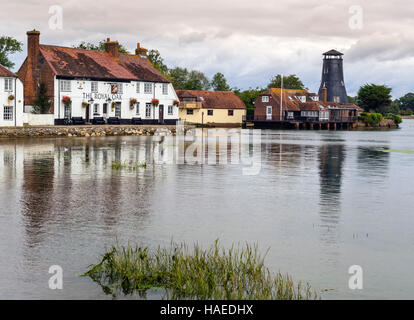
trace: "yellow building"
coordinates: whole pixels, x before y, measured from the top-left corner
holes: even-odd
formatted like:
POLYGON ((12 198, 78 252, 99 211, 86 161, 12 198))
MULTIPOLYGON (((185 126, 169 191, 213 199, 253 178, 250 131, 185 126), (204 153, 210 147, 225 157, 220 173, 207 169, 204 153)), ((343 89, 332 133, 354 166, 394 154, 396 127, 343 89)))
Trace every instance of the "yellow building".
POLYGON ((230 91, 212 91, 190 90, 177 90, 176 93, 180 100, 179 109, 179 118, 189 123, 196 124, 203 124, 215 126, 219 126, 234 127, 241 126, 243 118, 246 114, 246 107, 241 99, 237 95, 230 91))

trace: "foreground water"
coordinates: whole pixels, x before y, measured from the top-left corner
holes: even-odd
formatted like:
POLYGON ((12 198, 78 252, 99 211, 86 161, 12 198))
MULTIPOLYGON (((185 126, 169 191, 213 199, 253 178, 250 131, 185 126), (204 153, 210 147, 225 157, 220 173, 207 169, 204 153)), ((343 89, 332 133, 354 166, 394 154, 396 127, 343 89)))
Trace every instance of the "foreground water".
POLYGON ((116 242, 120 244, 137 243, 150 246, 169 245, 170 240, 209 245, 218 237, 225 246, 235 242, 257 243, 264 253, 268 248, 267 265, 274 271, 289 272, 295 279, 307 281, 327 299, 414 298, 414 214, 413 206, 414 154, 405 151, 414 150, 414 120, 405 120, 399 131, 262 131, 261 169, 258 175, 242 175, 242 165, 151 164, 133 171, 111 169, 111 163, 116 160, 138 160, 153 150, 154 137, 72 138, 32 140, 0 140, 0 299, 26 298, 75 299, 111 299, 91 279, 78 277, 90 264, 95 263, 108 247, 116 242), (64 273, 63 290, 50 290, 48 285, 50 265, 61 265, 64 273), (348 269, 352 264, 363 267, 363 290, 350 290, 348 269))

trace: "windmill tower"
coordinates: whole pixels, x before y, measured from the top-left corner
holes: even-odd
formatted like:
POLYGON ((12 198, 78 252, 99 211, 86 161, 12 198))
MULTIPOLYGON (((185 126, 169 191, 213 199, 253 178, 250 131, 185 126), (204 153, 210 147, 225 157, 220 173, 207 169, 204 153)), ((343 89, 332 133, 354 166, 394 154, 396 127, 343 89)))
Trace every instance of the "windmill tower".
POLYGON ((335 50, 331 50, 324 53, 322 74, 321 85, 319 91, 319 96, 321 99, 322 93, 322 88, 326 87, 327 91, 327 101, 330 101, 338 103, 348 103, 347 93, 344 82, 343 67, 343 62, 342 53, 335 50))

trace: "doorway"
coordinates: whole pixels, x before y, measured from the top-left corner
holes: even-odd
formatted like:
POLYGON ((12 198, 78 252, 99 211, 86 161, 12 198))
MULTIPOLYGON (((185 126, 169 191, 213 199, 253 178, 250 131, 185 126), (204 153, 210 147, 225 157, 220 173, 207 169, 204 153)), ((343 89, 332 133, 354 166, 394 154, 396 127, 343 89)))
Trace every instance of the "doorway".
POLYGON ((86 114, 85 115, 86 123, 89 123, 90 121, 90 104, 88 104, 85 109, 86 109, 85 112, 86 114))
POLYGON ((163 124, 164 122, 164 105, 159 105, 159 118, 158 120, 160 124, 163 124))
POLYGON ((266 109, 266 120, 272 120, 272 106, 267 106, 266 109))

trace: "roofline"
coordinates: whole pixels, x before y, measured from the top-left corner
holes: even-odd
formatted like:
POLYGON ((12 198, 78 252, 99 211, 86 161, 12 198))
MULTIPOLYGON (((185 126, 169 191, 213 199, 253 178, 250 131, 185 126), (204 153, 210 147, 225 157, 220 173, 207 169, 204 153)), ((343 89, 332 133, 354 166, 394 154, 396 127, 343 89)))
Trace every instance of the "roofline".
POLYGON ((88 80, 101 81, 122 82, 129 82, 133 81, 140 82, 163 83, 170 83, 172 82, 160 81, 141 80, 134 78, 106 78, 98 77, 78 76, 71 76, 59 75, 55 75, 57 79, 72 80, 88 80))

